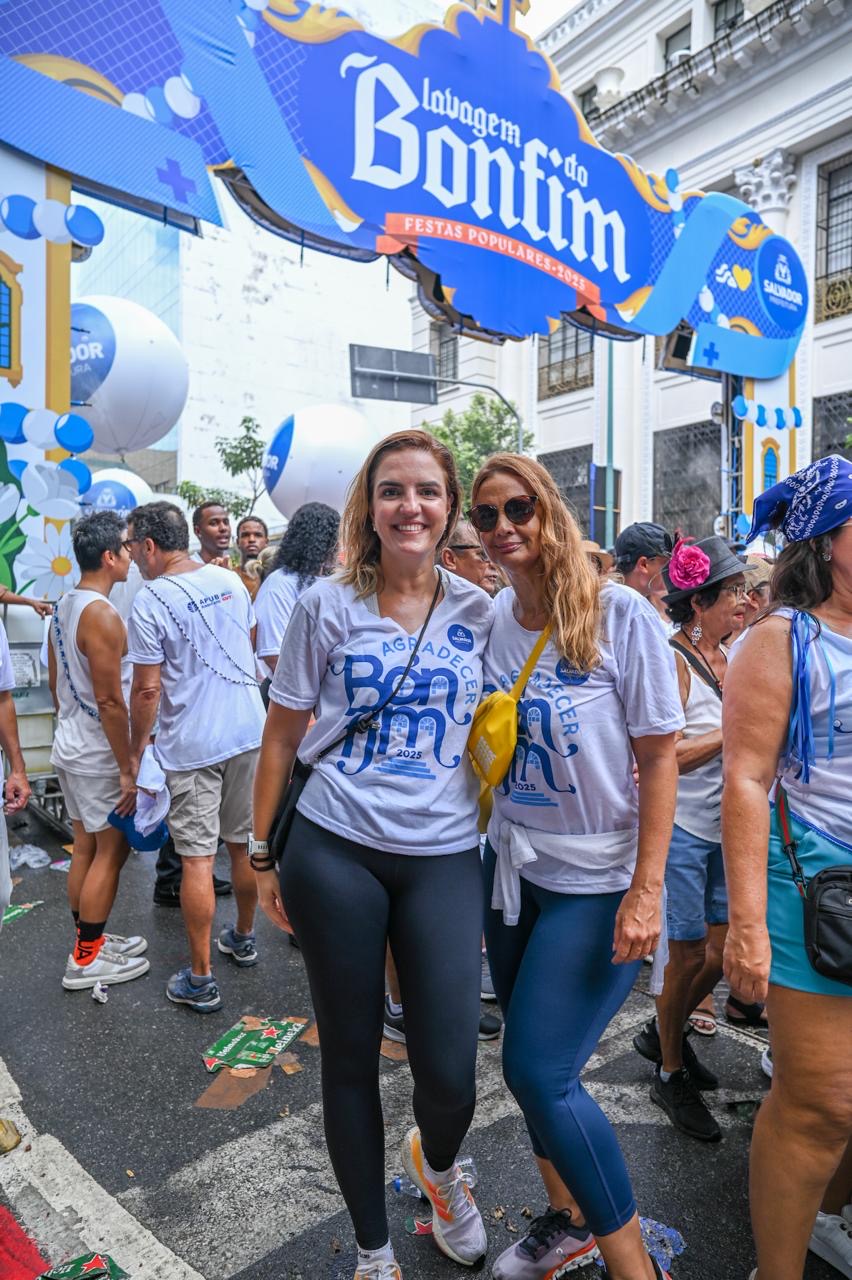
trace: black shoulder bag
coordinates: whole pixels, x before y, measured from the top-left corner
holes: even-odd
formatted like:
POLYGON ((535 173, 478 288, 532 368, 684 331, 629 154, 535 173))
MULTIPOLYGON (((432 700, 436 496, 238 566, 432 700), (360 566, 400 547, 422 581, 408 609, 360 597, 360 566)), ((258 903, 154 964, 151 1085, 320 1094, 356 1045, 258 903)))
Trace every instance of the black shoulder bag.
POLYGON ((815 971, 827 978, 852 986, 852 865, 840 865, 824 868, 807 881, 797 854, 797 845, 792 835, 789 818, 789 808, 786 794, 779 781, 776 792, 776 808, 778 812, 784 851, 790 863, 792 874, 803 903, 805 946, 809 962, 815 971))
MULTIPOLYGON (((294 819, 298 801, 314 767, 323 759, 345 741, 352 728, 351 721, 343 733, 321 751, 310 765, 296 757, 289 784, 285 789, 281 802, 270 831, 268 863, 265 855, 262 859, 264 865, 255 867, 256 870, 272 869, 269 863, 279 861, 284 851, 294 819)), ((359 733, 378 727, 378 718, 401 690, 409 674, 438 601, 443 582, 440 570, 438 570, 438 579, 430 606, 404 670, 392 691, 387 698, 354 723, 355 731, 359 733)))

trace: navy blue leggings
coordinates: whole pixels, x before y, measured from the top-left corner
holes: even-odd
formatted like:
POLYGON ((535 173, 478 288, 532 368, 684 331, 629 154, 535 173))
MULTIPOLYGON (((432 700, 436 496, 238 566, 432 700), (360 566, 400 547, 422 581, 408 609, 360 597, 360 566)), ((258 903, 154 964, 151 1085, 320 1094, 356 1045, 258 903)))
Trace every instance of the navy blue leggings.
MULTIPOLYGON (((504 1013, 503 1067, 505 1078, 524 1115, 536 1155, 551 1162, 576 1199, 594 1235, 607 1235, 624 1226, 637 1211, 629 1178, 616 1136, 604 1113, 580 1083, 579 1076, 607 1026, 631 990, 642 962, 614 966, 611 960, 615 917, 624 893, 571 896, 542 889, 521 878, 521 913, 517 927, 505 926, 500 912, 486 908, 485 935, 494 988, 504 1013)), ((485 851, 486 894, 490 904, 496 856, 489 843, 485 851)))

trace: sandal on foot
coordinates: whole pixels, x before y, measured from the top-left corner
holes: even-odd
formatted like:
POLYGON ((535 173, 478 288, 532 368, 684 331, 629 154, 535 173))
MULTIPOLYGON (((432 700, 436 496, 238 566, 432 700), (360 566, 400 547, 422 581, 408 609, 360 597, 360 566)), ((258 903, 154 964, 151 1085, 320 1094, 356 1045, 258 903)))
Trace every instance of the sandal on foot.
POLYGON ((715 1011, 698 1006, 688 1018, 688 1025, 696 1034, 707 1037, 715 1035, 717 1031, 717 1019, 715 1011))
POLYGON ((746 1004, 729 993, 725 1007, 725 1015, 727 1022, 733 1025, 754 1027, 764 1029, 768 1029, 768 1021, 765 1011, 765 1006, 761 1003, 746 1004))

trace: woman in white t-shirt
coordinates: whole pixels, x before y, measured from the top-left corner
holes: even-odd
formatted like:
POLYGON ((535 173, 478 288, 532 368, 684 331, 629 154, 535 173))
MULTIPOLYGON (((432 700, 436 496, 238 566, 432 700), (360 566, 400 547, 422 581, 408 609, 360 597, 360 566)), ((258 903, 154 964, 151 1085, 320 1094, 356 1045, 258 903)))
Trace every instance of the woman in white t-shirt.
POLYGON ((254 602, 255 614, 257 619, 256 654, 269 675, 274 672, 284 635, 297 599, 317 578, 327 576, 332 570, 338 538, 340 519, 338 512, 324 503, 312 502, 303 505, 294 513, 279 544, 271 571, 265 575, 254 602))
POLYGON ((477 821, 479 788, 465 749, 473 714, 482 694, 482 653, 491 627, 493 603, 481 589, 435 568, 435 556, 451 537, 459 511, 460 489, 452 454, 423 430, 392 434, 374 448, 354 482, 342 521, 343 572, 316 582, 295 603, 271 687, 269 712, 255 785, 253 857, 261 906, 275 925, 295 929, 308 970, 322 1053, 325 1132, 333 1166, 355 1228, 358 1249, 357 1280, 399 1280, 401 1274, 390 1246, 385 1202, 384 1133, 377 1072, 383 1020, 385 947, 390 942, 405 1004, 407 1046, 414 1083, 415 1127, 402 1144, 405 1168, 433 1205, 434 1239, 447 1255, 470 1266, 487 1250, 482 1221, 455 1159, 474 1110, 483 894, 477 821), (302 791, 278 875, 263 846, 296 755, 314 768, 302 791), (422 639, 407 677, 406 668, 422 630, 422 639))
POLYGON ((578 1079, 603 1032, 632 989, 642 959, 660 944, 663 873, 674 812, 677 781, 675 734, 683 724, 672 656, 653 607, 634 590, 600 581, 582 550, 580 533, 549 474, 537 461, 503 453, 490 459, 475 478, 470 519, 491 559, 505 572, 512 588, 497 595, 494 625, 485 658, 486 688, 510 689, 546 626, 551 635, 520 699, 517 749, 507 777, 496 790, 486 849, 486 889, 493 896, 486 917, 486 938, 494 985, 505 1016, 503 1059, 505 1079, 523 1111, 548 1197, 547 1209, 497 1261, 492 1274, 499 1280, 536 1280, 589 1260, 600 1250, 612 1280, 650 1280, 663 1274, 645 1252, 630 1182, 614 1130, 578 1079), (642 781, 638 791, 633 779, 634 758, 642 781))

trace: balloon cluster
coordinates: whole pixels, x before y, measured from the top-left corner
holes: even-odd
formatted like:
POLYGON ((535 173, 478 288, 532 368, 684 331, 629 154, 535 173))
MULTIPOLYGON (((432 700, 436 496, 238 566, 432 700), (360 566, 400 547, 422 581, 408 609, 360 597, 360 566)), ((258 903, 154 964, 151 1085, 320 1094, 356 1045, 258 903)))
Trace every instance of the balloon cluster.
POLYGON ((761 428, 773 426, 778 430, 783 430, 788 427, 801 428, 803 420, 801 410, 796 406, 788 406, 768 408, 752 399, 747 399, 739 394, 732 400, 732 410, 735 417, 740 420, 746 420, 761 428))
POLYGON ((168 78, 162 86, 156 85, 148 89, 145 93, 133 92, 126 94, 122 101, 122 108, 144 119, 154 121, 166 126, 172 126, 175 122, 175 118, 186 120, 196 117, 201 109, 201 100, 194 92, 186 73, 182 70, 179 74, 168 78))
MULTIPOLYGON (((83 417, 76 413, 59 414, 47 408, 31 409, 16 402, 0 403, 0 440, 9 445, 28 443, 40 449, 49 450, 58 446, 73 454, 80 454, 90 448, 93 441, 92 429, 83 417)), ((91 487, 92 477, 88 466, 77 458, 73 457, 62 461, 58 466, 74 478, 82 495, 91 487)), ((9 469, 20 477, 26 465, 23 459, 9 459, 9 469)))
POLYGON ((89 247, 99 245, 104 237, 104 226, 97 214, 88 207, 80 205, 67 205, 55 199, 34 200, 24 195, 15 194, 0 198, 0 231, 5 229, 18 238, 29 240, 43 238, 53 243, 60 244, 74 242, 89 247))

